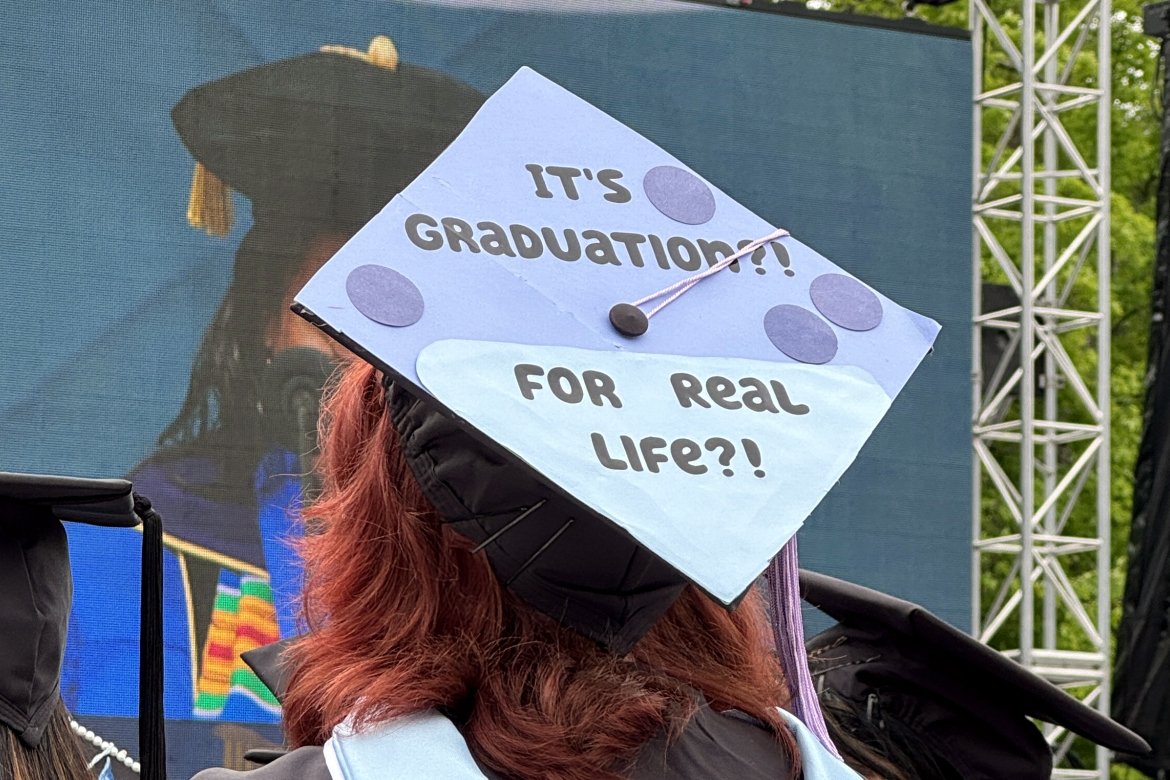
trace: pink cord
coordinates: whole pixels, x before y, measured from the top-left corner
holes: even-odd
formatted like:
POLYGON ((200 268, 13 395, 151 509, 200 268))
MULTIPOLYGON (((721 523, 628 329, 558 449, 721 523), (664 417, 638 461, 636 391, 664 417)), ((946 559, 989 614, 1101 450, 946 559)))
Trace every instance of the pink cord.
POLYGON ((648 320, 671 303, 679 298, 700 281, 722 270, 732 263, 771 241, 790 235, 789 231, 782 229, 777 229, 772 233, 753 241, 736 252, 724 258, 711 267, 644 297, 630 304, 636 307, 667 294, 675 293, 645 315, 648 320))

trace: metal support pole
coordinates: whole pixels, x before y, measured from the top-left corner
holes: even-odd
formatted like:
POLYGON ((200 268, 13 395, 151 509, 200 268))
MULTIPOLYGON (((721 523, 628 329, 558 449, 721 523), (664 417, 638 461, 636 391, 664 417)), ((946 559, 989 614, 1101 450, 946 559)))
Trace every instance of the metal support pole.
MULTIPOLYGON (((974 350, 972 614, 975 634, 1104 712, 1108 703, 1110 616, 1110 293, 1109 288, 1110 0, 1022 0, 1022 8, 969 0, 973 53, 974 102, 973 211, 974 350), (990 377, 982 374, 982 349, 989 331, 1009 334, 1011 346, 990 377), (982 284, 1010 285, 1018 302, 999 311, 983 313, 982 284), (1064 127, 1064 117, 1074 111, 1096 123, 1095 144, 1079 146, 1064 127), (1095 363, 1068 352, 1072 339, 1095 346, 1095 363), (1086 296, 1086 277, 1095 289, 1086 296)), ((1069 733, 1051 727, 1046 733, 1058 760, 1057 777, 1108 778, 1108 753, 1076 744, 1069 733)))
MULTIPOLYGON (((1020 109, 1021 165, 1020 243, 1018 259, 1021 276, 1021 310, 1019 316, 1020 333, 1019 352, 1023 372, 1019 393, 1021 435, 1019 473, 1021 550, 1019 571, 1022 598, 1019 615, 1019 662, 1026 666, 1033 666, 1034 624, 1034 605, 1033 568, 1035 564, 1033 545, 1035 495, 1035 411, 1036 365, 1033 357, 1036 323, 1031 292, 1035 286, 1035 151, 1034 134, 1036 113, 1034 76, 1035 62, 1035 46, 1022 44, 1020 109)), ((1036 39, 1036 3, 1032 0, 1023 0, 1021 39, 1025 43, 1036 39)))
MULTIPOLYGON (((1100 25, 1097 50, 1099 94, 1097 104, 1097 161, 1101 194, 1101 219, 1098 224, 1096 240, 1097 262, 1097 307, 1102 317, 1097 330, 1097 376, 1098 404, 1101 411, 1102 436, 1097 465, 1097 493, 1096 497, 1097 537, 1101 545, 1097 557, 1097 627, 1102 638, 1101 649, 1102 662, 1097 709, 1108 716, 1111 697, 1111 607, 1113 601, 1111 591, 1111 394, 1111 316, 1112 308, 1111 285, 1111 134, 1112 100, 1111 42, 1109 32, 1112 16, 1112 0, 1099 0, 1100 25)), ((1109 752, 1098 746, 1096 753, 1098 766, 1104 767, 1102 777, 1108 777, 1109 752)))

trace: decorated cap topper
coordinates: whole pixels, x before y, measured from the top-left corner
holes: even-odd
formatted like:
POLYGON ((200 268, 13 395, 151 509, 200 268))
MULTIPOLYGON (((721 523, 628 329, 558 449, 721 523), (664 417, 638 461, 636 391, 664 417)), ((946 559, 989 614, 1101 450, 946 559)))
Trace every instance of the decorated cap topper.
POLYGON ((423 391, 597 513, 606 517, 718 600, 730 605, 744 592, 847 468, 937 336, 939 325, 899 306, 798 241, 760 219, 640 135, 528 68, 523 68, 487 101, 452 145, 323 267, 297 297, 297 309, 375 364, 423 391))

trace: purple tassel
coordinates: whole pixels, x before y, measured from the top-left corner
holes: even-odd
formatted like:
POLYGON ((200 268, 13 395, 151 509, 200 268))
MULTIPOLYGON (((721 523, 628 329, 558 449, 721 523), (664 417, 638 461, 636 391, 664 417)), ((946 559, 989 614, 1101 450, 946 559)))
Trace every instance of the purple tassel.
POLYGON ((771 586, 773 605, 772 627, 776 648, 788 685, 794 713, 817 737, 827 750, 836 757, 841 758, 828 733, 808 665, 804 634, 799 583, 797 541, 794 535, 772 561, 765 575, 771 586))

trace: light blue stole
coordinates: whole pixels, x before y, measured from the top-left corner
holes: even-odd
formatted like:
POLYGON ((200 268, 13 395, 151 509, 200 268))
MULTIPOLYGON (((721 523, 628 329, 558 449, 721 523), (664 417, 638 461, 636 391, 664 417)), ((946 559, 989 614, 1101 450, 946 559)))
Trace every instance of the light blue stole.
MULTIPOLYGON (((333 780, 487 780, 478 768, 461 734, 450 720, 436 711, 427 711, 384 722, 361 732, 355 732, 347 721, 334 728, 332 737, 324 745, 325 758, 333 780)), ((793 715, 781 709, 783 718, 795 736, 801 755, 804 780, 861 780, 860 776, 826 750, 808 728, 793 715)))

